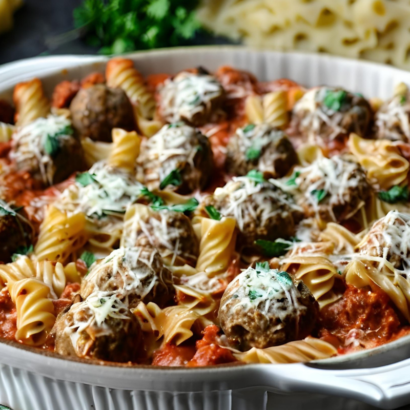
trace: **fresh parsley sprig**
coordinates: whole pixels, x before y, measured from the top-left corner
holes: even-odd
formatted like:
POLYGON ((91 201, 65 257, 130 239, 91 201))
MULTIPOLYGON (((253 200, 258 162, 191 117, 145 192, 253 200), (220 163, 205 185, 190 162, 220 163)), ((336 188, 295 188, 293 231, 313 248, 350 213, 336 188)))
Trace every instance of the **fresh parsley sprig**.
POLYGON ((209 206, 205 206, 205 209, 207 213, 210 217, 211 219, 219 221, 221 220, 221 215, 219 211, 213 206, 211 205, 207 205, 209 206))
POLYGON ((256 240, 255 243, 261 250, 261 252, 264 256, 272 258, 273 257, 279 257, 284 255, 292 246, 292 242, 299 242, 300 240, 296 238, 290 238, 289 241, 281 239, 277 239, 276 241, 272 241, 260 239, 256 240))
POLYGON ((161 181, 160 186, 160 190, 161 190, 165 189, 168 185, 179 186, 183 183, 181 173, 179 169, 174 169, 161 181))
POLYGON ((250 179, 257 183, 262 183, 266 182, 266 181, 262 173, 256 170, 250 170, 246 176, 250 179))
POLYGON ((95 255, 91 252, 87 251, 85 251, 81 254, 80 258, 85 264, 87 267, 88 270, 93 264, 96 260, 96 259, 95 255))
POLYGON ((199 204, 199 202, 194 198, 190 198, 187 202, 183 204, 167 205, 151 205, 151 208, 155 211, 167 210, 172 211, 178 212, 187 213, 191 212, 195 210, 199 204))
POLYGON ((378 193, 378 195, 379 199, 385 202, 389 203, 408 202, 409 198, 409 189, 407 185, 402 187, 400 186, 394 186, 387 191, 382 191, 378 193))
POLYGON ((97 182, 95 178, 96 175, 88 172, 83 172, 85 173, 78 174, 76 175, 75 180, 77 183, 84 187, 85 187, 95 182, 97 182))
POLYGON ((74 11, 74 19, 75 27, 86 31, 85 41, 91 46, 100 47, 100 52, 104 54, 118 54, 134 50, 156 48, 188 44, 200 27, 195 15, 194 11, 198 4, 198 0, 84 0, 83 4, 74 11))
POLYGON ((15 252, 12 256, 12 260, 13 262, 17 260, 20 256, 28 255, 34 252, 34 248, 32 244, 28 246, 21 246, 17 248, 15 252))
POLYGON ((162 198, 156 195, 149 190, 145 187, 143 187, 140 192, 141 194, 142 195, 146 197, 151 203, 154 206, 160 206, 164 205, 164 202, 162 198))

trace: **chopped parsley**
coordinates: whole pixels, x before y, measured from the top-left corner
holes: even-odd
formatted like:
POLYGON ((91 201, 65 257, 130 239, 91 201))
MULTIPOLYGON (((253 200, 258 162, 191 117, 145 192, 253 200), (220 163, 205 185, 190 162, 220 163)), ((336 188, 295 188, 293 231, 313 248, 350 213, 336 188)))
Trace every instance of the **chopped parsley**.
POLYGON ((102 298, 99 300, 100 304, 100 305, 104 305, 106 301, 106 299, 102 298))
MULTIPOLYGON (((12 261, 15 262, 18 258, 20 256, 24 255, 28 255, 32 253, 34 249, 33 245, 32 244, 28 246, 22 246, 17 248, 15 252, 12 256, 12 261)), ((1 407, 0 409, 1 410, 1 407)))
POLYGON ((209 206, 205 206, 205 209, 208 214, 209 215, 211 219, 219 221, 221 220, 221 215, 219 211, 217 211, 215 207, 211 205, 207 205, 209 206))
POLYGON ((16 216, 16 211, 12 209, 8 209, 4 206, 0 205, 0 216, 5 216, 7 215, 16 216))
POLYGON ((316 198, 317 203, 319 203, 327 196, 327 192, 323 189, 315 190, 317 189, 310 191, 310 194, 316 198))
POLYGON ((344 103, 346 99, 347 95, 346 91, 340 90, 336 91, 326 90, 326 93, 324 98, 323 103, 326 107, 333 111, 340 111, 340 110, 344 103))
POLYGON ((195 148, 196 151, 198 152, 202 152, 203 151, 203 147, 201 145, 197 145, 195 148))
POLYGON ((156 195, 149 190, 145 187, 143 187, 140 192, 141 192, 141 195, 145 196, 151 203, 152 205, 156 206, 160 206, 164 205, 164 202, 162 198, 156 195))
POLYGON ((245 134, 250 132, 253 131, 256 126, 255 124, 250 124, 246 125, 243 129, 242 127, 242 130, 245 134))
POLYGON ((0 410, 13 410, 11 408, 4 405, 0 405, 0 410))
POLYGON ((286 183, 287 186, 297 186, 296 181, 296 180, 300 175, 301 173, 298 171, 296 171, 292 176, 286 183))
POLYGON ((259 291, 255 290, 249 290, 248 296, 251 301, 253 301, 258 298, 262 297, 263 295, 257 292, 259 291))
POLYGON ((383 201, 388 203, 407 202, 409 199, 409 190, 408 186, 401 187, 399 186, 394 186, 387 191, 382 191, 378 193, 378 195, 379 199, 383 201))
POLYGON ((95 182, 97 182, 95 178, 96 175, 95 174, 91 174, 88 172, 83 172, 85 173, 78 174, 76 175, 75 180, 76 182, 84 187, 89 185, 95 182))
POLYGON ((90 268, 92 264, 96 261, 96 258, 94 254, 88 251, 84 251, 81 255, 80 258, 86 265, 88 269, 90 268))
POLYGON ((270 269, 269 262, 265 261, 266 262, 258 262, 257 261, 255 270, 258 272, 269 272, 270 269))
POLYGON ((405 105, 407 101, 407 100, 406 96, 402 95, 400 98, 400 103, 401 105, 405 105))
POLYGON ((168 185, 179 186, 182 184, 182 177, 179 169, 174 169, 162 180, 160 184, 160 188, 161 190, 165 189, 168 185))
POLYGON ((247 160, 251 161, 259 159, 259 158, 261 155, 261 149, 255 146, 255 144, 248 149, 247 150, 245 155, 247 160))
POLYGON ((178 122, 172 123, 168 125, 168 129, 173 128, 177 128, 184 125, 184 122, 180 121, 178 122))
POLYGON ((191 212, 195 210, 199 204, 199 202, 194 198, 190 198, 187 202, 183 204, 167 205, 151 205, 151 208, 155 211, 167 210, 172 211, 186 213, 191 212))
POLYGON ((201 99, 199 95, 196 95, 196 97, 194 99, 187 103, 190 105, 196 106, 197 105, 200 103, 201 99))
POLYGON ((59 153, 61 147, 59 137, 65 135, 72 135, 74 132, 72 127, 68 125, 59 131, 54 134, 47 134, 45 140, 44 145, 44 149, 46 153, 52 157, 53 157, 59 153))
POLYGON ((268 240, 258 239, 254 243, 261 248, 261 252, 264 256, 269 257, 278 257, 282 256, 292 247, 290 242, 279 239, 273 242, 268 240))
POLYGON ((283 271, 279 271, 278 273, 277 271, 277 277, 278 281, 288 286, 292 286, 293 284, 292 278, 291 277, 287 272, 283 271))
POLYGON ((267 181, 264 178, 262 173, 256 170, 250 170, 246 176, 250 179, 257 183, 263 183, 267 181))
POLYGON ((233 294, 231 298, 233 299, 237 299, 239 297, 238 294, 234 294, 234 296, 233 294))

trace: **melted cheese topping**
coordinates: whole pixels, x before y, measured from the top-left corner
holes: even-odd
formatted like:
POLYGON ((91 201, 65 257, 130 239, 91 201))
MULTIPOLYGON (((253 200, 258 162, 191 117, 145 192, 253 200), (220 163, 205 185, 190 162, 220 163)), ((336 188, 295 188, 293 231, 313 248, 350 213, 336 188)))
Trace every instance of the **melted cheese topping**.
POLYGON ((245 311, 252 309, 256 309, 266 316, 274 315, 283 321, 286 317, 297 312, 303 311, 307 308, 300 304, 298 300, 300 293, 296 288, 289 274, 273 269, 262 270, 258 269, 254 269, 250 267, 237 276, 228 286, 226 292, 230 295, 230 299, 223 305, 222 309, 227 310, 231 316, 236 310, 245 311))
POLYGON ((396 140, 400 140, 402 139, 400 131, 404 134, 408 141, 410 141, 410 92, 406 96, 400 95, 395 96, 391 101, 383 105, 376 114, 376 125, 379 130, 379 135, 385 138, 396 140))
POLYGON ((59 139, 68 139, 72 137, 68 135, 59 135, 65 129, 71 126, 71 122, 64 116, 49 115, 47 118, 40 118, 21 128, 13 135, 13 141, 15 149, 10 154, 10 158, 19 163, 27 161, 34 161, 37 165, 44 183, 52 185, 53 176, 53 159, 45 150, 46 141, 48 137, 57 135, 59 139))
POLYGON ((161 181, 172 171, 178 167, 178 164, 187 162, 194 168, 194 158, 198 151, 197 141, 196 137, 197 131, 193 128, 189 126, 181 124, 174 124, 170 125, 166 125, 156 134, 145 142, 143 149, 143 155, 141 158, 142 166, 147 170, 146 177, 147 183, 155 181, 161 181))
POLYGON ((135 178, 124 170, 110 167, 100 162, 95 164, 88 172, 94 181, 85 187, 78 182, 66 189, 62 194, 56 206, 74 212, 83 212, 89 217, 100 217, 108 215, 120 215, 124 214, 128 206, 136 201, 141 195, 141 189, 144 187, 135 178))
POLYGON ((188 121, 192 121, 194 115, 206 109, 210 113, 212 100, 216 98, 222 94, 222 87, 215 77, 208 75, 200 75, 186 72, 182 72, 176 76, 173 80, 168 79, 160 91, 161 97, 161 108, 162 114, 167 121, 172 122, 176 122, 185 117, 188 121))
POLYGON ((238 227, 242 230, 247 222, 257 219, 258 215, 261 217, 261 224, 263 224, 269 219, 279 214, 283 217, 287 216, 291 209, 297 208, 293 202, 293 200, 280 190, 266 184, 260 184, 245 176, 246 177, 235 177, 222 188, 216 188, 214 195, 215 199, 222 204, 220 211, 223 216, 233 216, 237 221, 238 227))

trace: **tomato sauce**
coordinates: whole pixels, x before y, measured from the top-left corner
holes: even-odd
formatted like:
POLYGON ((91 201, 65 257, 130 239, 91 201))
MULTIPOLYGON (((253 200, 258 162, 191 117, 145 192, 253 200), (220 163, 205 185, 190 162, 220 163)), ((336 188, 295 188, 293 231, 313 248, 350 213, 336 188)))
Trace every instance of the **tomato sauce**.
POLYGON ((0 292, 0 337, 5 339, 14 340, 17 329, 17 314, 15 306, 11 299, 10 294, 6 288, 0 292))
POLYGON ((195 353, 195 347, 192 345, 183 345, 177 346, 172 344, 168 344, 161 349, 155 352, 152 364, 153 365, 170 367, 181 366, 186 366, 190 361, 193 357, 195 353))

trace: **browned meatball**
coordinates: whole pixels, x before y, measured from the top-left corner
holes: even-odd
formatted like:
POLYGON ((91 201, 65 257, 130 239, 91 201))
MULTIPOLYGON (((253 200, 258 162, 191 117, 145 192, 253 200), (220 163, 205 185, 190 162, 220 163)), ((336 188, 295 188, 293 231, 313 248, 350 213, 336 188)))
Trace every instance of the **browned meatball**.
POLYGON ((291 197, 289 197, 278 188, 267 182, 261 183, 256 182, 250 177, 247 176, 243 177, 236 177, 225 185, 225 187, 216 189, 214 195, 206 197, 201 206, 213 205, 222 215, 236 218, 238 228, 237 247, 240 250, 245 248, 250 250, 258 248, 254 245, 256 240, 261 239, 273 241, 279 238, 285 239, 295 235, 296 225, 299 221, 301 217, 301 209, 295 206, 291 197))
POLYGON ((266 124, 256 125, 250 124, 245 127, 237 130, 235 135, 230 140, 227 149, 226 167, 228 172, 234 175, 245 175, 250 171, 254 169, 258 170, 264 174, 265 178, 276 178, 285 176, 288 172, 298 161, 297 155, 293 146, 283 131, 274 128, 266 124))
POLYGON ((368 233, 358 245, 358 252, 363 255, 366 255, 386 258, 395 268, 403 271, 410 272, 410 253, 408 250, 408 236, 410 232, 410 215, 407 213, 403 213, 396 211, 390 211, 386 216, 375 222, 371 229, 368 233))
POLYGON ((397 95, 383 104, 377 112, 375 116, 375 129, 377 138, 382 139, 387 139, 395 141, 403 141, 409 144, 410 140, 410 91, 406 95, 397 95))
POLYGON ((253 347, 261 349, 282 344, 307 337, 315 327, 319 312, 319 305, 305 284, 301 281, 294 281, 288 273, 279 271, 275 269, 269 269, 269 264, 257 264, 256 269, 251 267, 241 273, 228 286, 223 295, 218 315, 221 327, 228 339, 230 345, 240 350, 245 351, 253 347))
POLYGON ((96 264, 90 272, 85 278, 82 284, 81 295, 83 299, 87 299, 89 296, 97 291, 115 293, 120 299, 127 298, 130 308, 136 307, 141 300, 146 303, 153 302, 162 307, 166 306, 173 298, 175 291, 173 285, 173 280, 171 271, 166 267, 158 251, 152 248, 135 247, 133 248, 121 248, 113 252, 103 260, 96 264))
POLYGON ((182 121, 194 126, 200 126, 211 121, 211 117, 216 113, 224 100, 225 96, 223 88, 216 78, 210 75, 200 73, 182 72, 172 79, 168 79, 164 84, 160 90, 160 112, 163 118, 168 122, 172 123, 182 121))
POLYGON ((88 137, 97 141, 104 141, 108 142, 112 141, 111 132, 113 128, 121 128, 127 130, 131 130, 135 129, 135 124, 133 110, 131 103, 123 90, 118 88, 110 88, 102 84, 97 84, 80 90, 71 102, 70 108, 74 127, 81 136, 88 137))
POLYGON ((6 203, 0 200, 0 261, 6 263, 10 262, 13 254, 26 253, 23 249, 29 246, 32 238, 32 229, 27 220, 20 213, 15 211, 6 203))
POLYGON ((40 180, 45 185, 53 185, 66 179, 75 172, 83 169, 84 165, 83 156, 83 149, 79 140, 74 134, 71 122, 63 116, 57 116, 51 115, 46 118, 40 118, 22 128, 13 137, 13 148, 9 156, 15 161, 17 170, 22 170, 29 171, 35 179, 40 180))
POLYGON ((297 186, 302 193, 298 202, 305 210, 307 216, 318 216, 321 220, 329 222, 330 221, 340 222, 350 218, 361 208, 372 193, 372 189, 366 178, 365 172, 359 164, 349 157, 339 156, 335 156, 329 159, 324 157, 319 158, 310 165, 294 172, 298 176, 295 180, 294 185, 297 186))
POLYGON ((181 212, 166 210, 155 212, 151 208, 141 204, 136 204, 126 214, 123 234, 121 244, 123 247, 146 246, 157 248, 165 262, 169 264, 179 262, 181 265, 186 263, 195 266, 199 253, 199 243, 189 218, 181 212))
POLYGON ((83 358, 91 358, 109 361, 120 362, 137 361, 141 353, 142 332, 137 319, 124 304, 117 299, 112 304, 114 296, 93 295, 88 300, 73 304, 68 312, 62 313, 57 319, 52 332, 55 337, 55 352, 65 356, 77 356, 83 358), (110 310, 104 312, 105 304, 111 304, 110 310))
POLYGON ((291 127, 298 133, 314 141, 318 139, 327 140, 350 135, 353 132, 365 138, 369 130, 372 122, 373 114, 371 107, 367 100, 361 95, 348 92, 340 88, 319 87, 311 90, 304 95, 296 104, 293 110, 293 115, 291 127))
POLYGON ((208 139, 200 132, 189 126, 178 123, 164 126, 159 132, 145 142, 142 147, 142 151, 139 160, 144 172, 145 183, 149 188, 172 189, 181 194, 188 194, 198 189, 202 190, 207 186, 212 176, 213 166, 213 154, 208 139))

